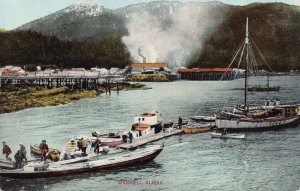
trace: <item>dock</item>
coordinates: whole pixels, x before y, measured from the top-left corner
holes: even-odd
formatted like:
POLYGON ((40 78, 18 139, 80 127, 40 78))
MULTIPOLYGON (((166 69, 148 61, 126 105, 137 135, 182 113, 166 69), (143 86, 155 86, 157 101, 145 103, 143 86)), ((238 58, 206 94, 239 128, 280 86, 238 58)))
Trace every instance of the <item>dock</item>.
POLYGON ((161 139, 175 135, 181 134, 184 131, 180 129, 174 129, 172 130, 166 130, 165 132, 161 132, 150 136, 146 138, 143 138, 139 140, 133 141, 133 143, 125 143, 118 146, 120 148, 125 149, 129 149, 138 148, 136 147, 141 146, 151 142, 157 141, 161 139))

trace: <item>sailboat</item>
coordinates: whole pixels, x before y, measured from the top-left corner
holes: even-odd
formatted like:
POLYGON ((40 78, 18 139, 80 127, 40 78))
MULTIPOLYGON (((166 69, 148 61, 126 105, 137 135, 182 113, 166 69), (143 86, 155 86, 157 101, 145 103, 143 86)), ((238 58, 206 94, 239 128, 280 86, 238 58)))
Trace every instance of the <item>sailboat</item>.
MULTIPOLYGON (((246 26, 246 36, 243 45, 244 45, 243 50, 246 50, 245 74, 244 93, 244 104, 239 106, 235 106, 232 111, 223 111, 217 116, 216 123, 218 130, 222 130, 226 129, 230 131, 239 130, 270 130, 275 129, 281 127, 286 127, 292 125, 298 124, 300 122, 299 118, 300 114, 299 113, 300 107, 296 105, 282 105, 278 102, 275 101, 274 104, 271 105, 269 100, 264 106, 252 106, 248 104, 248 100, 247 96, 248 92, 248 75, 249 69, 248 65, 250 60, 249 56, 253 54, 253 52, 249 52, 251 47, 249 39, 248 24, 248 19, 247 17, 246 26)), ((240 58, 241 60, 243 56, 243 51, 240 58)))
POLYGON ((256 86, 251 86, 247 87, 249 92, 265 92, 274 91, 278 91, 280 90, 280 86, 270 86, 269 81, 269 73, 267 76, 267 85, 265 86, 258 85, 256 86))

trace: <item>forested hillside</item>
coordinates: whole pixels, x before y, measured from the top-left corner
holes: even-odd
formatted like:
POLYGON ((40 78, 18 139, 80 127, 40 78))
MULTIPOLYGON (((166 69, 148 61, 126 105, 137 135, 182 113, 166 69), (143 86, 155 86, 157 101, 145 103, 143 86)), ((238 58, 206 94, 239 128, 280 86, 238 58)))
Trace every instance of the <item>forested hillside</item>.
POLYGON ((26 31, 19 31, 15 32, 0 32, 0 66, 10 65, 25 66, 27 70, 34 70, 36 66, 42 66, 42 68, 66 68, 79 67, 90 68, 95 66, 108 68, 113 67, 124 67, 130 63, 130 56, 125 47, 121 42, 119 34, 111 34, 107 35, 103 38, 99 39, 94 38, 83 41, 63 41, 53 36, 45 36, 35 32, 26 31))
MULTIPOLYGON (((267 61, 275 71, 287 71, 293 69, 300 69, 300 21, 300 11, 299 7, 293 6, 281 3, 268 3, 266 4, 257 3, 244 6, 233 6, 228 13, 222 25, 218 29, 205 43, 201 52, 197 52, 191 63, 191 67, 226 67, 230 62, 241 41, 245 39, 245 29, 246 17, 249 17, 249 28, 250 38, 252 38, 264 56, 267 61)), ((257 54, 258 63, 264 63, 257 54)))

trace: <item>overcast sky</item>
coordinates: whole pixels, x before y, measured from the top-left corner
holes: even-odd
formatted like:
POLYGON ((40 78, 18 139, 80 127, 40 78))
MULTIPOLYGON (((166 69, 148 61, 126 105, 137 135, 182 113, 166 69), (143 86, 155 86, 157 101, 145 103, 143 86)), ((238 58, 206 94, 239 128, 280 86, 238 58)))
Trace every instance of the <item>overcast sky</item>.
MULTIPOLYGON (((70 5, 82 2, 87 1, 97 2, 107 8, 111 9, 115 9, 129 5, 134 4, 153 1, 151 0, 0 0, 0 28, 13 29, 23 24, 55 12, 64 8, 70 5)), ((227 4, 240 5, 244 5, 255 2, 274 2, 275 0, 272 1, 268 0, 219 0, 222 2, 227 4)), ((283 0, 282 2, 293 5, 300 5, 300 0, 283 0)), ((196 1, 198 0, 177 0, 183 2, 196 1)), ((206 0, 201 0, 202 3, 206 0)))

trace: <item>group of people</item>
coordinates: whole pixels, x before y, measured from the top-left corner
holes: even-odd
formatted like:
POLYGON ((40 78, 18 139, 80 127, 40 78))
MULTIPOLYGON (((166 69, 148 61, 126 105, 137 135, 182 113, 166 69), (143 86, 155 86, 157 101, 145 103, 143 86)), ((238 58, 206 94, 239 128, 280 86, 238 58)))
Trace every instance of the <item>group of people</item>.
MULTIPOLYGON (((16 168, 22 168, 23 164, 24 161, 26 164, 27 160, 26 153, 27 153, 25 147, 22 143, 18 144, 20 145, 20 149, 18 150, 14 156, 16 163, 16 168)), ((4 140, 3 143, 2 141, 3 147, 2 152, 6 159, 7 160, 11 160, 11 158, 9 156, 12 152, 10 148, 6 143, 4 140)))
POLYGON ((129 131, 127 135, 125 134, 122 135, 122 139, 125 143, 130 142, 128 143, 132 143, 133 137, 133 136, 132 132, 129 131))

